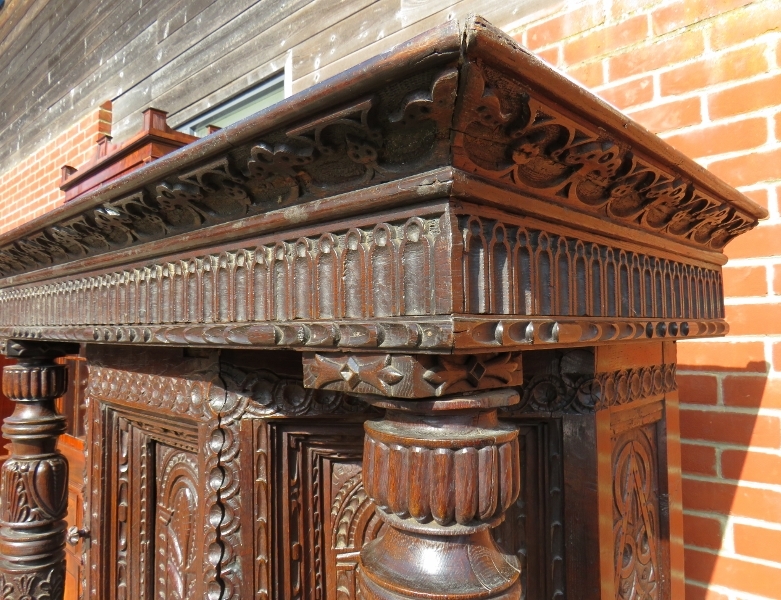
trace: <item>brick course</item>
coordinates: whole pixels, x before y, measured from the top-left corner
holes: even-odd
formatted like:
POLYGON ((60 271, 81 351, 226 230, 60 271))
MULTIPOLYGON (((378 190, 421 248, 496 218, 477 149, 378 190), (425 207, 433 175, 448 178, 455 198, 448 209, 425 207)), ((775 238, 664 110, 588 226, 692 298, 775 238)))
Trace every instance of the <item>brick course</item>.
POLYGON ((21 161, 4 173, 0 174, 0 200, 4 209, 0 213, 0 233, 3 233, 47 212, 63 202, 64 194, 58 187, 60 181, 61 167, 66 164, 76 167, 83 165, 94 155, 97 140, 104 135, 111 135, 111 103, 107 102, 39 149, 31 156, 21 161))
POLYGON ((525 20, 513 34, 553 64, 765 207, 771 218, 725 248, 730 261, 723 274, 730 334, 726 339, 678 343, 678 380, 681 405, 686 600, 781 599, 781 217, 778 203, 781 185, 781 2, 777 0, 589 0, 565 3, 525 20))

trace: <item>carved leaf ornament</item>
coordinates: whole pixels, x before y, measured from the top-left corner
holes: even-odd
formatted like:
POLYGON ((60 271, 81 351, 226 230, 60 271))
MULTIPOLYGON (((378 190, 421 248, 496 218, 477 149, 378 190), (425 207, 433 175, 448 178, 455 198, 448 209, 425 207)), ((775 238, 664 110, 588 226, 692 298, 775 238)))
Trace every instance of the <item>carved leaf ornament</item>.
POLYGON ((464 105, 476 108, 460 117, 459 130, 463 132, 455 165, 501 181, 523 190, 540 191, 555 200, 638 228, 657 232, 698 245, 720 250, 733 238, 755 226, 756 222, 736 209, 714 199, 681 178, 652 164, 606 134, 569 117, 554 104, 533 93, 521 83, 479 60, 467 65, 464 105))
POLYGON ((0 275, 6 276, 116 250, 262 212, 287 204, 316 198, 385 181, 432 168, 442 162, 438 148, 446 141, 454 103, 457 74, 456 69, 446 68, 424 73, 389 90, 385 90, 290 128, 271 132, 245 150, 248 159, 238 160, 226 155, 195 169, 146 187, 128 196, 102 204, 78 216, 55 223, 0 249, 0 275))
POLYGON ((615 588, 618 599, 625 600, 655 600, 659 598, 659 566, 658 562, 659 518, 652 495, 655 494, 653 449, 648 445, 644 432, 637 432, 616 449, 614 463, 614 496, 616 520, 614 526, 615 552, 615 588))

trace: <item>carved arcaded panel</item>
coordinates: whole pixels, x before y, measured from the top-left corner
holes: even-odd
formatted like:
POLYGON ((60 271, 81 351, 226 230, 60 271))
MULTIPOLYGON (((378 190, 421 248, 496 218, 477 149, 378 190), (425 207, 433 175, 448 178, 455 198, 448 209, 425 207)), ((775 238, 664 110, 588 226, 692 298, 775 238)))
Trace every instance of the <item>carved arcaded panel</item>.
POLYGON ((422 398, 501 387, 520 385, 522 381, 521 353, 505 353, 468 356, 370 354, 333 354, 305 354, 304 359, 304 385, 309 388, 335 390, 354 393, 367 393, 402 398, 422 398))
POLYGON ((110 200, 43 228, 0 248, 0 275, 6 276, 109 252, 280 208, 396 179, 444 165, 448 158, 449 134, 458 75, 455 68, 439 67, 399 80, 363 98, 258 136, 253 143, 244 145, 195 168, 187 166, 164 180, 154 181, 122 198, 110 200))
MULTIPOLYGON (((320 319, 360 319, 449 313, 449 225, 438 218, 409 218, 368 227, 353 227, 309 237, 301 237, 218 253, 147 265, 143 267, 24 288, 0 291, 0 326, 151 325, 182 323, 197 324, 226 323, 279 322, 320 319)), ((257 332, 236 330, 233 334, 237 344, 255 343, 273 345, 281 335, 285 344, 296 344, 297 336, 288 337, 273 328, 257 332)), ((199 333, 182 330, 168 332, 179 343, 187 343, 188 334, 197 337, 199 333)), ((144 333, 133 338, 131 329, 128 341, 144 341, 144 333)), ((336 334, 314 331, 314 337, 336 334)))
POLYGON ((479 61, 469 61, 463 68, 464 89, 461 107, 456 117, 454 148, 454 166, 473 172, 563 205, 639 229, 697 246, 720 250, 733 238, 756 225, 756 219, 718 199, 670 169, 635 152, 591 122, 575 117, 522 82, 521 78, 479 61))
POLYGON ((509 217, 505 222, 474 216, 461 216, 459 220, 463 241, 464 298, 465 312, 471 314, 507 314, 536 316, 609 317, 616 319, 662 319, 668 321, 719 319, 724 316, 721 272, 717 269, 658 257, 625 247, 591 241, 573 232, 565 236, 525 225, 523 219, 509 217))
POLYGON ((155 597, 159 600, 184 600, 194 597, 198 577, 197 558, 202 550, 197 544, 199 493, 199 482, 197 456, 180 450, 159 445, 156 452, 156 474, 158 481, 155 533, 155 597))
POLYGON ((250 369, 224 362, 202 370, 183 372, 178 376, 143 373, 91 364, 88 398, 93 416, 100 415, 90 432, 91 461, 89 502, 93 529, 101 531, 107 509, 113 513, 114 530, 104 535, 126 536, 132 547, 114 546, 97 534, 91 542, 89 565, 108 564, 111 575, 90 571, 87 582, 92 589, 106 588, 127 590, 127 598, 190 598, 194 589, 203 589, 213 600, 232 600, 244 598, 251 586, 253 563, 258 590, 268 586, 269 553, 259 550, 256 563, 249 561, 244 550, 256 534, 267 541, 266 521, 250 526, 243 515, 252 503, 243 504, 256 495, 258 511, 264 507, 267 452, 260 439, 254 456, 244 450, 252 447, 242 441, 241 424, 244 418, 362 413, 372 414, 368 406, 337 392, 305 389, 300 380, 281 378, 268 370, 250 369), (105 447, 118 447, 114 491, 102 496, 105 447), (142 481, 149 481, 153 476, 157 498, 132 493, 142 481), (258 471, 253 488, 242 486, 244 472, 254 463, 258 471), (149 531, 153 523, 156 534, 143 542, 137 531, 149 531), (102 433, 100 422, 107 416, 111 423, 108 434, 102 433), (129 580, 126 573, 144 570, 139 578, 129 580), (105 554, 113 547, 119 548, 117 555, 105 554), (140 430, 147 443, 135 439, 140 430), (197 581, 191 577, 195 571, 202 573, 197 581), (112 416, 122 411, 121 420, 112 416))
POLYGON ((656 600, 661 597, 662 575, 660 568, 661 542, 658 479, 658 462, 655 424, 627 431, 615 440, 612 458, 613 479, 614 562, 615 566, 614 579, 616 598, 622 600, 641 598, 656 600))
POLYGON ((195 596, 203 578, 194 576, 202 551, 200 492, 202 476, 198 467, 198 436, 192 423, 171 423, 167 428, 145 413, 135 414, 132 409, 103 405, 99 411, 109 433, 92 445, 101 451, 93 467, 100 476, 98 494, 93 488, 89 502, 95 509, 90 525, 89 564, 107 564, 105 571, 89 573, 88 578, 94 589, 102 589, 107 597, 118 600, 186 599, 195 596), (106 447, 115 451, 109 458, 105 453, 106 447), (180 449, 179 445, 189 446, 187 450, 180 449))

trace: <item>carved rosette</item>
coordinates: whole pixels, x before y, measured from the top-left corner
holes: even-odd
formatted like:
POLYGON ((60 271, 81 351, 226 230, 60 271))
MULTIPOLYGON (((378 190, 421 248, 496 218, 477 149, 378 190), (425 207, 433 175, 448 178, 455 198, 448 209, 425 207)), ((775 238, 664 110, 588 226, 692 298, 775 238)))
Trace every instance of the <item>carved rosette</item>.
POLYGON ((365 600, 397 600, 427 597, 445 597, 452 599, 478 598, 512 600, 520 598, 520 566, 516 557, 497 546, 489 530, 502 521, 505 512, 517 498, 520 490, 520 469, 517 427, 497 421, 497 408, 519 402, 515 390, 503 389, 466 396, 450 396, 445 399, 416 402, 375 398, 366 401, 387 410, 385 419, 365 422, 364 470, 363 474, 365 490, 375 503, 378 515, 390 526, 385 534, 364 546, 361 552, 359 586, 365 600))
POLYGON ((6 419, 2 429, 4 436, 11 441, 11 457, 4 463, 0 477, 0 588, 3 598, 11 600, 41 599, 54 600, 61 599, 64 593, 65 555, 64 550, 66 525, 68 466, 66 459, 56 450, 57 437, 65 431, 65 418, 55 412, 54 399, 66 392, 66 366, 53 363, 50 349, 45 349, 36 357, 34 348, 10 347, 9 355, 21 355, 18 365, 4 367, 2 387, 4 394, 17 403, 14 413, 6 419))

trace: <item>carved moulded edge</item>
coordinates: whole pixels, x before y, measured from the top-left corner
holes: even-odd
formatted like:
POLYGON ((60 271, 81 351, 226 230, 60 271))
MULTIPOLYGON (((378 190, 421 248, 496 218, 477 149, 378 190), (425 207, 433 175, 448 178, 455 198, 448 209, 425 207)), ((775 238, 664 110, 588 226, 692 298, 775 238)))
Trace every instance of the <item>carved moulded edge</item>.
POLYGON ((453 350, 490 350, 494 348, 552 347, 583 343, 595 344, 668 339, 677 340, 723 336, 730 330, 724 319, 698 320, 673 320, 606 318, 576 318, 538 317, 516 318, 457 316, 436 321, 429 319, 420 321, 344 322, 328 321, 318 322, 215 324, 188 325, 183 324, 127 326, 79 327, 0 327, 0 338, 118 344, 263 348, 282 348, 300 350, 397 350, 420 352, 447 353, 453 350))

